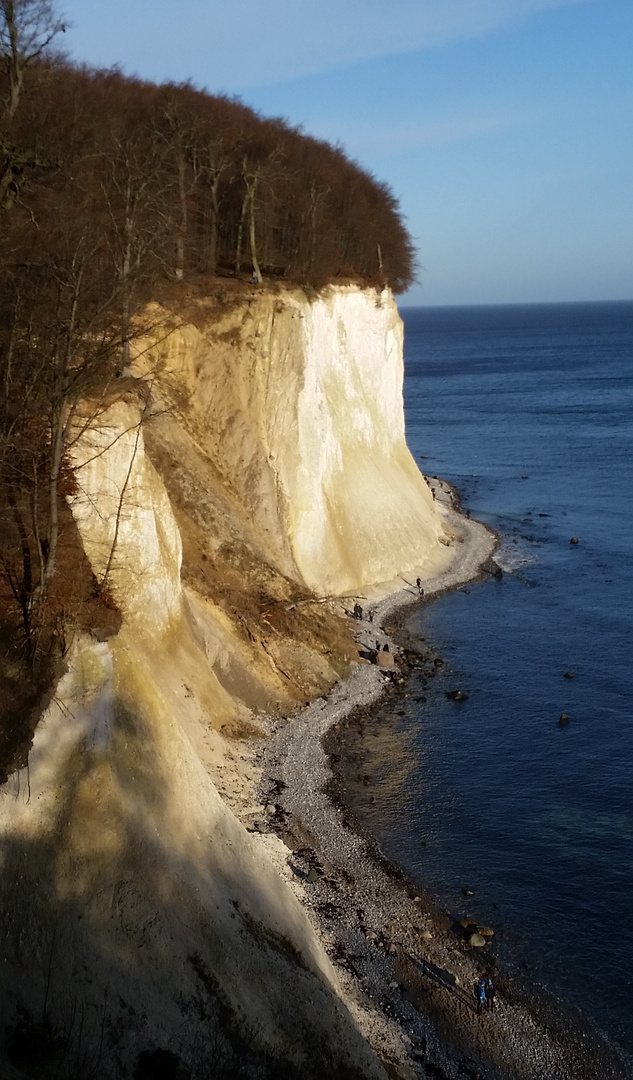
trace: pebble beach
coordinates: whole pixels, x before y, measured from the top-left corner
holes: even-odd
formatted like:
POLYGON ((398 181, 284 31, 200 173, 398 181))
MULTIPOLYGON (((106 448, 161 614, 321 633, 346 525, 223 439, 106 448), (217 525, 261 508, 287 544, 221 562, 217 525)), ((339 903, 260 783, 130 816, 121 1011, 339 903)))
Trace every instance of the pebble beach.
MULTIPOLYGON (((290 722, 277 724, 263 751, 261 797, 268 807, 267 828, 283 841, 283 856, 276 856, 280 868, 308 910, 337 971, 343 998, 369 1042, 394 1077, 478 1078, 482 1080, 626 1080, 629 1070, 586 1019, 536 988, 519 987, 498 967, 483 926, 461 926, 452 912, 438 910, 430 898, 419 894, 399 869, 385 860, 372 837, 362 833, 345 806, 345 761, 333 771, 330 754, 336 747, 337 731, 354 722, 361 730, 378 701, 391 694, 395 708, 404 686, 407 667, 424 663, 424 657, 412 653, 397 623, 408 606, 420 600, 414 576, 397 587, 345 601, 349 609, 360 603, 364 616, 353 623, 361 657, 368 657, 377 646, 389 656, 386 667, 364 660, 324 698, 318 699, 290 722), (496 991, 495 1008, 478 1014, 474 988, 480 976, 493 975, 496 991)), ((424 601, 496 570, 492 558, 497 538, 484 526, 460 513, 453 488, 434 478, 438 505, 453 538, 454 558, 444 574, 422 580, 424 601)))

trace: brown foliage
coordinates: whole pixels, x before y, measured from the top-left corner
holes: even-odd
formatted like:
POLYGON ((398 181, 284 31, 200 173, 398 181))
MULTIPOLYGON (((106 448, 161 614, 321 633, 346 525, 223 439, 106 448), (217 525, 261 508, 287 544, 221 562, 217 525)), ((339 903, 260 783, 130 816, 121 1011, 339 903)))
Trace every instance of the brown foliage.
POLYGON ((102 240, 121 274, 144 281, 154 295, 162 281, 204 273, 249 271, 255 262, 294 283, 315 285, 347 278, 373 281, 378 275, 397 292, 407 287, 413 276, 413 251, 392 193, 338 149, 289 127, 281 119, 264 119, 236 100, 200 92, 188 84, 157 86, 122 76, 118 71, 94 72, 60 63, 38 64, 25 71, 24 93, 5 137, 31 162, 16 179, 15 207, 34 215, 33 227, 41 229, 42 200, 55 203, 59 214, 99 221, 102 240), (252 215, 256 247, 249 230, 252 215))
POLYGON ((20 745, 29 741, 29 710, 76 625, 110 626, 117 618, 86 567, 76 574, 79 551, 64 500, 75 483, 68 452, 77 433, 78 406, 89 425, 112 400, 125 394, 130 382, 128 367, 132 339, 147 332, 151 300, 185 310, 194 294, 212 291, 223 304, 253 275, 259 285, 266 276, 313 290, 333 281, 356 281, 404 289, 412 279, 412 248, 392 194, 336 148, 291 129, 282 119, 265 120, 237 100, 208 95, 187 84, 157 86, 110 71, 93 71, 46 57, 46 46, 63 29, 49 0, 0 0, 0 626, 6 671, 4 701, 20 722, 0 755, 7 762, 20 760, 20 745))

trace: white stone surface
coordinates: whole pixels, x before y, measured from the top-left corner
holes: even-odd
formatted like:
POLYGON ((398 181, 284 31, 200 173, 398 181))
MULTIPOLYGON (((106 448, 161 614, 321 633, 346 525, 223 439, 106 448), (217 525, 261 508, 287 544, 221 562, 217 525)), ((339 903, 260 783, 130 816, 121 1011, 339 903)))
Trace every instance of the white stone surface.
POLYGON ((94 421, 75 444, 72 452, 78 491, 69 501, 87 555, 97 580, 102 583, 107 573, 107 582, 127 620, 151 624, 152 630, 161 631, 180 613, 181 601, 180 571, 182 554, 180 536, 163 483, 145 453, 140 409, 119 400, 94 421))
POLYGON ((157 387, 173 403, 186 394, 186 406, 178 406, 184 421, 236 494, 272 563, 320 594, 347 594, 415 570, 440 573, 449 559, 438 538, 445 533, 429 490, 405 443, 403 396, 403 327, 392 294, 350 286, 330 287, 313 300, 297 290, 280 293, 255 292, 228 310, 199 311, 196 325, 181 326, 155 346, 144 349, 136 367, 141 371, 158 370, 157 387))

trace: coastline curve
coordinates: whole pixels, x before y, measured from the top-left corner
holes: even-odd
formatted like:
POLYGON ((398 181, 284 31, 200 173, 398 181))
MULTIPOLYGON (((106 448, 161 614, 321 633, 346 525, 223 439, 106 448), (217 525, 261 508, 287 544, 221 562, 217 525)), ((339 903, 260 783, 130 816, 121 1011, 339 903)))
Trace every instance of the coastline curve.
MULTIPOLYGON (((387 863, 372 838, 363 836, 332 797, 333 770, 323 740, 352 714, 370 711, 393 680, 379 665, 361 663, 324 698, 320 698, 273 734, 263 753, 265 800, 275 799, 275 817, 271 823, 289 848, 288 877, 309 910, 339 973, 343 995, 366 1038, 396 1076, 415 1078, 431 1074, 448 1078, 481 1075, 496 1080, 622 1080, 627 1076, 619 1058, 580 1014, 560 1006, 560 1015, 549 1015, 547 1003, 521 998, 508 987, 498 993, 495 1011, 483 1023, 477 1013, 472 989, 489 960, 454 937, 448 913, 438 913, 426 898, 416 896, 401 871, 387 863)), ((498 539, 488 527, 460 513, 456 491, 447 483, 435 478, 438 507, 457 551, 449 567, 440 575, 422 580, 425 600, 466 584, 487 573, 498 539)), ((391 585, 361 598, 372 613, 371 633, 378 631, 392 653, 399 651, 383 629, 391 614, 419 599, 417 588, 391 585)))

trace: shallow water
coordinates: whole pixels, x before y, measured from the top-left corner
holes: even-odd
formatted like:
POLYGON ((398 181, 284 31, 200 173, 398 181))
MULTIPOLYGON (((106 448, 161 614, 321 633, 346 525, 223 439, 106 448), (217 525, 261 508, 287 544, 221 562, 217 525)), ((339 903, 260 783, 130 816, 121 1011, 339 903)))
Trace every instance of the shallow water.
POLYGON ((408 628, 434 645, 446 664, 422 691, 412 674, 403 716, 388 716, 389 737, 373 740, 367 780, 349 793, 357 813, 379 840, 384 851, 443 904, 493 925, 502 962, 584 1008, 613 1038, 633 1052, 633 720, 631 701, 633 561, 633 424, 633 303, 460 309, 405 309, 406 409, 409 445, 424 471, 446 477, 460 490, 464 506, 502 535, 497 559, 506 571, 502 580, 477 584, 420 607, 409 619, 408 628), (469 700, 458 704, 445 698, 446 689, 463 689, 469 700), (462 898, 464 884, 475 891, 472 900, 462 898), (571 720, 564 728, 556 722, 563 711, 571 720))

